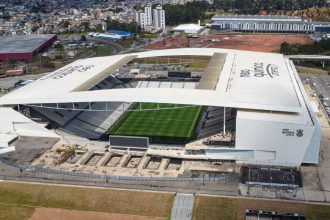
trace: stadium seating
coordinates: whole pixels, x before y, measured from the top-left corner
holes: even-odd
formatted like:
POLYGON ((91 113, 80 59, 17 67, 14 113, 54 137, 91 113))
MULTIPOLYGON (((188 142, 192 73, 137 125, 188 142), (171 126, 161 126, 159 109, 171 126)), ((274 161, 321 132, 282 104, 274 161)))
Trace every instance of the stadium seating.
POLYGON ((160 82, 158 81, 150 81, 148 85, 148 88, 159 88, 160 84, 160 82))
POLYGON ((173 82, 172 84, 172 88, 183 88, 184 84, 185 83, 179 82, 173 82))
POLYGON ((159 88, 171 88, 172 84, 172 82, 161 82, 159 86, 159 88))
MULTIPOLYGON (((202 125, 199 130, 198 133, 198 138, 201 138, 211 136, 222 132, 223 130, 224 122, 223 120, 224 108, 220 107, 208 107, 206 113, 202 119, 202 125)), ((234 131, 236 127, 236 120, 235 111, 234 113, 232 108, 226 108, 226 130, 229 131, 234 131)))

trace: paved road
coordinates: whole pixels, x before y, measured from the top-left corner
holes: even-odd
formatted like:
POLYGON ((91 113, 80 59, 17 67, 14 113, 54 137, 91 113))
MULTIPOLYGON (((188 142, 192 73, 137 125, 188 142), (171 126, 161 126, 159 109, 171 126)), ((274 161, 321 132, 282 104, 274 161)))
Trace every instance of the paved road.
MULTIPOLYGON (((307 77, 315 90, 317 94, 318 95, 322 94, 324 97, 328 97, 330 99, 330 76, 322 75, 301 74, 300 74, 300 76, 304 82, 305 81, 307 77)), ((330 100, 326 100, 326 104, 330 106, 330 100)))
POLYGON ((192 214, 194 202, 194 194, 187 194, 177 193, 175 197, 171 213, 171 220, 191 220, 192 218, 192 214))
POLYGON ((330 61, 330 56, 316 55, 286 55, 285 57, 290 59, 297 60, 314 61, 330 61))
POLYGON ((49 73, 42 73, 44 74, 30 75, 17 76, 11 77, 1 78, 0 81, 0 88, 5 89, 9 89, 13 88, 18 81, 21 80, 25 81, 26 80, 34 80, 39 78, 49 73))

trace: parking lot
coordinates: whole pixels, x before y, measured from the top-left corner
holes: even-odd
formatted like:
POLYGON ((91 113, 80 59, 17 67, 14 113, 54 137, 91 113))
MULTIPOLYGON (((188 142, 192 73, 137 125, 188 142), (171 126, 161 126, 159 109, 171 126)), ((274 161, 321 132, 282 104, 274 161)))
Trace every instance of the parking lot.
POLYGON ((310 75, 300 74, 300 76, 303 82, 308 82, 315 91, 316 94, 313 94, 313 96, 318 96, 321 102, 324 109, 330 118, 330 76, 318 75, 310 75))

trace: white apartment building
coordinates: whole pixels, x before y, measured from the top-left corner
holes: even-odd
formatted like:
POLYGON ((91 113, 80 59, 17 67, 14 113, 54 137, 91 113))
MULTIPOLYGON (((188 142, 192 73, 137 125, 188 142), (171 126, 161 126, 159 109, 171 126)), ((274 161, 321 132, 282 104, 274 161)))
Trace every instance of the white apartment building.
POLYGON ((146 18, 145 18, 146 16, 144 12, 140 11, 135 11, 134 16, 134 21, 138 23, 143 30, 146 29, 146 18))
POLYGON ((161 8, 163 7, 159 5, 154 9, 153 10, 153 25, 155 29, 160 29, 164 30, 165 28, 165 11, 161 8))
POLYGON ((135 22, 137 22, 143 30, 153 30, 151 29, 160 30, 164 30, 165 28, 165 11, 161 8, 163 7, 159 5, 154 9, 152 10, 151 4, 150 6, 149 4, 145 6, 144 11, 135 11, 134 14, 134 18, 135 22))
POLYGON ((146 5, 144 9, 145 19, 145 23, 147 26, 151 26, 152 24, 152 7, 149 3, 148 5, 146 5))

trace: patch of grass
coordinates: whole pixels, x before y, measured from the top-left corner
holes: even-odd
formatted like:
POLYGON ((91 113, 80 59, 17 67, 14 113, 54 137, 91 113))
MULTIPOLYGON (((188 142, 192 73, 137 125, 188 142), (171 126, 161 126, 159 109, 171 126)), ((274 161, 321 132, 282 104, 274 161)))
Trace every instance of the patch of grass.
POLYGON ((296 69, 298 73, 311 74, 327 75, 329 74, 328 71, 317 68, 313 68, 300 66, 296 66, 296 69))
POLYGON ((229 198, 220 197, 216 196, 201 196, 199 195, 195 197, 195 202, 193 210, 193 219, 196 220, 200 219, 217 220, 236 220, 245 219, 245 210, 250 209, 268 211, 289 212, 293 213, 297 213, 305 216, 307 220, 317 220, 321 219, 328 220, 330 219, 330 205, 318 205, 294 202, 257 199, 229 198))
POLYGON ((4 205, 0 204, 0 219, 7 220, 26 220, 30 218, 33 214, 35 210, 34 208, 17 206, 15 205, 4 205))
POLYGON ((330 219, 330 207, 328 206, 315 205, 311 205, 308 209, 308 211, 306 215, 307 220, 317 220, 321 219, 328 220, 330 219))
POLYGON ((0 203, 37 206, 55 208, 106 212, 139 215, 145 216, 166 217, 170 212, 175 194, 167 193, 161 193, 121 190, 99 189, 80 188, 76 187, 41 185, 14 183, 0 183, 0 203))
POLYGON ((157 34, 151 33, 142 33, 144 34, 140 34, 139 37, 142 38, 150 38, 148 39, 153 38, 157 38, 157 34))
POLYGON ((96 55, 94 56, 98 57, 102 56, 106 56, 110 55, 111 52, 111 48, 109 47, 104 47, 98 46, 100 47, 97 47, 94 49, 96 53, 96 55))
POLYGON ((223 198, 220 199, 217 197, 195 196, 195 202, 193 210, 193 218, 194 220, 205 219, 212 220, 210 219, 221 220, 233 220, 237 219, 236 204, 234 200, 233 199, 223 198))
POLYGON ((158 109, 158 103, 142 103, 141 106, 137 103, 132 108, 133 111, 128 112, 114 128, 110 129, 110 134, 128 136, 144 136, 151 137, 151 142, 172 143, 183 143, 188 141, 194 136, 195 126, 200 114, 202 107, 200 106, 192 106, 194 107, 180 105, 168 104, 159 104, 159 107, 164 109, 158 109), (154 109, 152 110, 145 110, 147 109, 154 109))

